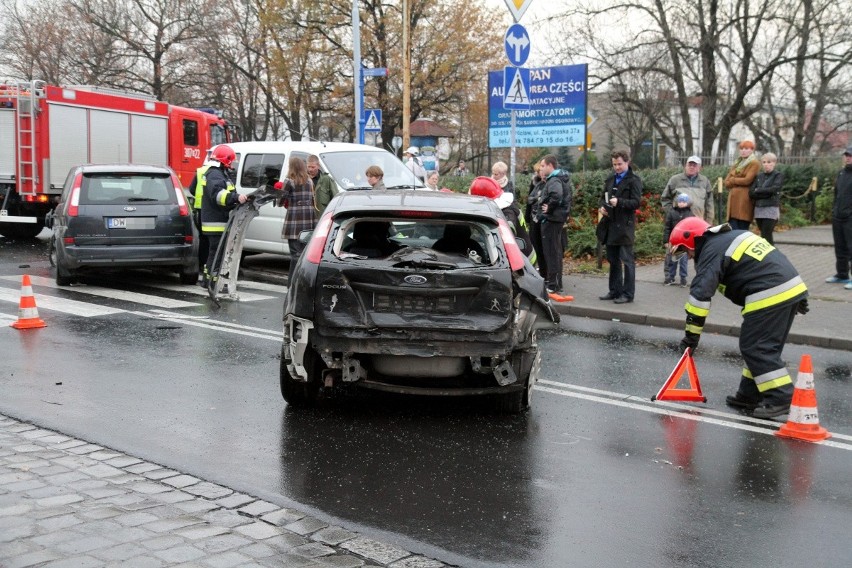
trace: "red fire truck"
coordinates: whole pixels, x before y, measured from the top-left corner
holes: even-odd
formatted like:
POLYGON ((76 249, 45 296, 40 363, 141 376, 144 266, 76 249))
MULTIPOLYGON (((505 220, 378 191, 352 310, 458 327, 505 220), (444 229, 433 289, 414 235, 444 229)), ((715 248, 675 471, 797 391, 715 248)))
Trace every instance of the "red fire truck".
POLYGON ((43 229, 45 216, 55 205, 71 166, 86 163, 127 163, 168 165, 177 172, 182 183, 187 186, 205 158, 208 149, 229 139, 225 121, 210 112, 170 105, 145 96, 90 86, 53 87, 41 81, 0 81, 0 234, 13 238, 32 238, 43 229))

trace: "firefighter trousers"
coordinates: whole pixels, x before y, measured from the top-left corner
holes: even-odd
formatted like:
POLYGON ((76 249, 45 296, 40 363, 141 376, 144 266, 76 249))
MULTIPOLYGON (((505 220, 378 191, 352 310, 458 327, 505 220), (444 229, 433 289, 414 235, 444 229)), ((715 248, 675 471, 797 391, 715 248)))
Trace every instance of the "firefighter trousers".
POLYGON ((793 383, 781 356, 800 301, 805 298, 800 298, 793 302, 767 308, 745 314, 741 328, 739 346, 745 364, 739 387, 739 397, 769 405, 789 404, 793 393, 793 383))

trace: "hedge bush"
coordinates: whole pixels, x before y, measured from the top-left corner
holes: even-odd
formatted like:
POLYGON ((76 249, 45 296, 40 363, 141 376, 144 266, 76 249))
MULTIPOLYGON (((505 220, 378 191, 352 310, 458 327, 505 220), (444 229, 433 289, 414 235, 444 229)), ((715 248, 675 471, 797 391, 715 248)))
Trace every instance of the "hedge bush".
MULTIPOLYGON (((842 165, 840 160, 821 159, 805 165, 778 164, 777 168, 784 174, 785 181, 782 192, 780 227, 796 227, 830 222, 834 180, 842 165), (805 195, 813 177, 817 178, 818 192, 805 195)), ((574 202, 569 226, 568 253, 574 259, 596 254, 597 242, 595 234, 598 207, 602 196, 604 181, 611 173, 610 169, 571 172, 574 186, 574 202)), ((659 202, 661 194, 671 176, 683 172, 682 168, 665 167, 634 171, 643 181, 644 190, 640 209, 637 213, 637 227, 635 253, 637 258, 649 258, 662 255, 664 251, 662 240, 664 216, 659 202)), ((441 179, 439 185, 459 192, 466 193, 474 177, 447 177, 441 179)), ((710 165, 702 168, 702 174, 708 177, 715 192, 717 180, 726 176, 731 166, 726 165, 710 165)), ((523 210, 528 195, 531 175, 515 174, 516 194, 523 210)), ((727 189, 721 195, 715 194, 717 218, 724 221, 726 216, 727 189)))

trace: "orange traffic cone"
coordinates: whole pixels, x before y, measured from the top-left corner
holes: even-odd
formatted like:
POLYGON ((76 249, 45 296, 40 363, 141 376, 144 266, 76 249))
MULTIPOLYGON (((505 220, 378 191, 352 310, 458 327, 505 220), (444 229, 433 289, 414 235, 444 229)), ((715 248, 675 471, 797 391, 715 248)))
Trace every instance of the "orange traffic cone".
POLYGON ((774 435, 782 437, 814 442, 824 440, 830 437, 831 433, 819 425, 816 394, 814 387, 814 380, 811 356, 805 353, 801 359, 793 396, 787 423, 782 426, 774 435))
POLYGON ((17 329, 30 329, 46 327, 46 323, 39 317, 34 295, 32 289, 31 281, 29 275, 23 275, 21 293, 21 297, 19 305, 19 315, 18 320, 10 325, 17 329))
POLYGON ((556 302, 569 302, 574 301, 574 297, 570 295, 562 295, 550 292, 548 295, 550 299, 556 302))

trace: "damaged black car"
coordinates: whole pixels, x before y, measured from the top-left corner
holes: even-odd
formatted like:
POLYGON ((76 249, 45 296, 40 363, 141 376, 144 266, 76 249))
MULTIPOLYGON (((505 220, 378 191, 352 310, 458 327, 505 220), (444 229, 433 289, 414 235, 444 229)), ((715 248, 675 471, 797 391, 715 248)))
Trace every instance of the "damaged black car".
POLYGON ((284 334, 280 372, 281 394, 291 406, 311 406, 323 390, 352 386, 406 394, 443 395, 488 395, 499 412, 515 413, 527 410, 541 361, 535 331, 557 327, 559 317, 547 296, 545 284, 516 243, 509 225, 492 200, 464 195, 411 190, 405 191, 348 191, 332 200, 313 233, 296 267, 284 307, 284 334))

